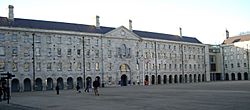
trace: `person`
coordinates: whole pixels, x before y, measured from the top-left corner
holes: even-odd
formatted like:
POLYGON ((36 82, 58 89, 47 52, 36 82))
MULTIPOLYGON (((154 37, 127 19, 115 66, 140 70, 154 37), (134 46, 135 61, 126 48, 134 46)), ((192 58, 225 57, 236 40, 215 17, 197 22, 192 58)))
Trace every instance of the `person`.
POLYGON ((3 96, 3 100, 7 100, 7 88, 5 84, 4 84, 2 88, 3 96))
POLYGON ((99 96, 98 89, 98 88, 100 85, 100 83, 98 79, 96 78, 94 82, 93 83, 94 91, 95 95, 99 96))
POLYGON ((59 95, 59 86, 57 84, 56 89, 57 95, 59 95))
POLYGON ((3 90, 0 84, 0 103, 2 100, 3 90))
POLYGON ((81 93, 79 83, 77 83, 76 90, 77 88, 77 92, 81 93))
POLYGON ((89 92, 90 84, 91 84, 90 79, 87 79, 86 86, 85 90, 83 91, 88 92, 89 92))

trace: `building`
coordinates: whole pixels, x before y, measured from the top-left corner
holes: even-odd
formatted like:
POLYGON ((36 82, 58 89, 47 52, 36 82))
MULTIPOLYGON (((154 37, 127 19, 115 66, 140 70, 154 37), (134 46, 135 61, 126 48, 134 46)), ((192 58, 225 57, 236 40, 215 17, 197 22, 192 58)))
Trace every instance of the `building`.
POLYGON ((211 81, 215 81, 222 80, 223 76, 223 74, 222 74, 224 69, 223 68, 223 63, 222 65, 223 61, 222 54, 222 49, 220 45, 209 45, 209 61, 210 67, 209 65, 210 69, 210 79, 211 81))
POLYGON ((73 89, 77 83, 82 87, 85 85, 86 78, 92 81, 96 78, 101 82, 102 86, 108 86, 147 85, 160 84, 197 82, 210 81, 210 76, 208 67, 208 46, 203 44, 197 38, 182 36, 181 31, 179 35, 175 35, 135 30, 132 29, 132 21, 129 19, 129 29, 123 26, 116 28, 100 26, 100 18, 96 15, 96 25, 89 25, 47 21, 14 18, 13 6, 9 6, 9 17, 0 17, 0 72, 10 72, 16 75, 11 81, 11 85, 12 91, 53 90, 57 84, 62 89, 73 89))

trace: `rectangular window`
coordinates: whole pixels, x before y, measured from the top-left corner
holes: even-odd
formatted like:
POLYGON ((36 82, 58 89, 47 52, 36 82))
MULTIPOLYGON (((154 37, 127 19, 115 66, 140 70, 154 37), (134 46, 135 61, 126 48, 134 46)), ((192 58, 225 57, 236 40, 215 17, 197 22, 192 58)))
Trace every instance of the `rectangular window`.
POLYGON ((39 71, 41 71, 41 62, 37 62, 36 66, 36 70, 39 71))
POLYGON ((90 71, 91 69, 91 63, 89 62, 88 61, 86 67, 87 65, 87 70, 90 71))
POLYGON ((52 40, 51 36, 47 36, 46 38, 46 42, 49 44, 51 44, 51 38, 52 40))
POLYGON ((162 69, 161 68, 161 64, 158 64, 158 70, 162 69))
POLYGON ((77 49, 77 56, 81 56, 81 49, 77 49))
POLYGON ((41 49, 39 48, 35 48, 35 54, 36 56, 40 56, 41 54, 41 49))
POLYGON ((170 63, 169 65, 169 69, 172 69, 172 65, 170 63))
POLYGON ((30 63, 29 62, 25 62, 24 65, 24 71, 27 72, 30 70, 30 63))
POLYGON ((112 50, 108 50, 108 57, 111 58, 112 54, 112 50))
POLYGON ((244 54, 243 57, 245 60, 247 58, 247 54, 244 54))
POLYGON ((152 64, 152 70, 156 69, 155 68, 155 64, 152 64))
POLYGON ((108 46, 111 46, 111 40, 106 41, 108 42, 108 46))
POLYGON ((47 48, 47 53, 48 51, 47 56, 52 56, 52 51, 51 53, 52 49, 51 48, 47 48))
POLYGON ((189 69, 192 69, 192 65, 190 63, 189 65, 189 69))
POLYGON ((225 64, 225 68, 227 68, 227 64, 225 64))
POLYGON ((5 41, 5 35, 2 33, 0 33, 0 41, 3 42, 5 41))
POLYGON ((58 63, 57 67, 58 66, 57 70, 60 71, 62 71, 62 62, 58 62, 58 63))
POLYGON ((235 65, 231 64, 231 68, 234 68, 234 66, 235 65))
POLYGON ((99 56, 99 50, 95 50, 95 57, 98 58, 99 56))
POLYGON ((174 69, 177 69, 177 64, 175 64, 174 67, 174 69))
POLYGON ((12 47, 12 54, 13 56, 17 56, 18 50, 18 48, 16 47, 12 47))
POLYGON ((17 62, 13 62, 12 65, 12 71, 14 72, 18 71, 18 66, 17 62))
POLYGON ((97 71, 101 70, 99 69, 99 65, 98 61, 95 65, 96 72, 97 71))
POLYGON ((30 48, 26 47, 24 49, 24 57, 29 57, 30 56, 29 49, 30 48))
POLYGON ((136 66, 136 70, 139 70, 139 64, 137 62, 136 66))
POLYGON ((51 71, 52 69, 52 63, 50 62, 48 63, 47 64, 47 71, 51 71))
POLYGON ((90 45, 90 39, 86 39, 86 44, 84 45, 88 45, 86 46, 90 45))
POLYGON ((81 44, 82 40, 81 38, 78 38, 77 44, 81 44))
POLYGON ((147 42, 146 44, 145 42, 145 48, 149 47, 148 46, 147 42))
POLYGON ((57 37, 57 43, 60 44, 62 43, 62 38, 61 37, 57 37))
POLYGON ((86 55, 89 59, 90 55, 90 50, 86 50, 86 55))
POLYGON ((57 51, 58 56, 61 56, 62 55, 61 50, 61 48, 58 48, 57 51))
POLYGON ((79 61, 77 64, 77 69, 79 72, 82 68, 81 63, 79 61))
POLYGON ((113 70, 112 69, 112 63, 109 63, 109 71, 113 70))
POLYGON ((41 41, 41 36, 35 36, 35 41, 36 43, 40 43, 41 41))
POLYGON ((72 71, 72 63, 70 61, 68 64, 68 71, 72 71))
POLYGON ((237 63, 237 67, 240 67, 240 63, 237 63))
POLYGON ((244 63, 244 67, 247 67, 247 63, 244 63))
POLYGON ((0 47, 0 56, 5 56, 5 47, 1 46, 0 47))
POLYGON ((5 70, 5 62, 1 60, 0 61, 0 72, 6 71, 5 70))
POLYGON ((67 52, 67 56, 71 56, 72 50, 73 49, 68 49, 67 52))
POLYGON ((96 39, 96 46, 99 46, 99 39, 96 39))
POLYGON ((164 70, 168 69, 167 68, 167 64, 164 64, 164 70))
POLYGON ((11 38, 13 42, 17 42, 18 40, 17 41, 17 36, 18 35, 14 34, 10 36, 12 37, 11 38))
POLYGON ((68 37, 67 42, 67 44, 71 44, 72 42, 72 41, 71 37, 68 37))

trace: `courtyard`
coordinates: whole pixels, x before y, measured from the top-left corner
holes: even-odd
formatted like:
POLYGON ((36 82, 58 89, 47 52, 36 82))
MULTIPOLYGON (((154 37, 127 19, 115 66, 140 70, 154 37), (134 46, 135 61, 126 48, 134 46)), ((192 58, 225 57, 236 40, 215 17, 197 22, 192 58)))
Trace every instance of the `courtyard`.
POLYGON ((161 85, 141 86, 110 87, 100 88, 100 96, 95 96, 92 90, 88 93, 83 92, 81 93, 77 93, 76 90, 62 90, 58 96, 55 91, 24 92, 20 93, 12 93, 12 98, 9 105, 6 101, 0 102, 0 110, 16 110, 14 109, 23 110, 250 110, 250 81, 223 81, 221 82, 212 82, 196 83, 174 84, 161 85))

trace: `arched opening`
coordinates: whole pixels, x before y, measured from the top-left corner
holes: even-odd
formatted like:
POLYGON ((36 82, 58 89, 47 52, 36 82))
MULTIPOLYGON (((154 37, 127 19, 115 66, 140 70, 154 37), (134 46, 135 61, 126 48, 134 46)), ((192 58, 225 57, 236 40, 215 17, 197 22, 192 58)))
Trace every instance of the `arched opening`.
POLYGON ((18 79, 13 79, 11 82, 11 91, 14 92, 19 92, 20 88, 19 81, 18 79))
POLYGON ((74 78, 71 77, 67 78, 67 89, 73 89, 73 79, 74 78))
POLYGON ((178 78, 176 74, 174 77, 174 83, 178 83, 178 78))
POLYGON ((31 80, 28 78, 24 79, 24 83, 23 81, 24 85, 24 92, 29 91, 31 91, 31 80))
POLYGON ((77 77, 77 84, 79 84, 80 88, 83 88, 83 79, 81 77, 77 77))
POLYGON ((171 85, 173 78, 172 80, 172 75, 169 75, 169 82, 171 85))
POLYGON ((38 91, 42 91, 43 89, 42 79, 40 78, 38 78, 35 80, 36 84, 35 82, 36 86, 35 84, 35 90, 38 91))
POLYGON ((229 74, 227 72, 225 75, 225 80, 227 80, 228 82, 229 78, 229 74))
POLYGON ((145 77, 144 85, 148 85, 149 83, 149 78, 147 74, 145 77))
POLYGON ((47 78, 47 90, 53 90, 54 85, 53 84, 53 79, 51 78, 47 78))
POLYGON ((205 76, 206 75, 202 74, 202 82, 206 81, 205 80, 205 76))
POLYGON ((201 82, 201 76, 202 75, 198 74, 198 82, 201 82))
POLYGON ((233 72, 231 75, 232 80, 235 80, 235 74, 233 72))
POLYGON ((189 82, 192 83, 192 75, 190 73, 189 78, 189 82))
POLYGON ((239 73, 237 74, 238 80, 242 80, 242 78, 241 73, 239 73))
POLYGON ((167 82, 167 75, 164 75, 163 78, 163 83, 166 84, 167 82))
POLYGON ((182 83, 183 83, 183 80, 182 75, 179 75, 179 82, 182 83))
POLYGON ((128 83, 127 78, 127 77, 124 73, 121 77, 121 86, 127 86, 127 81, 128 83))
POLYGON ((59 77, 57 80, 57 85, 58 85, 60 90, 63 90, 64 88, 63 78, 59 77))
POLYGON ((161 84, 161 77, 162 76, 158 75, 158 84, 161 84))
POLYGON ((194 82, 196 82, 196 74, 194 74, 194 82))
POLYGON ((86 80, 86 86, 88 82, 89 87, 92 87, 92 78, 91 77, 87 77, 86 80))
POLYGON ((188 78, 186 73, 185 75, 185 83, 187 83, 188 78))
POLYGON ((248 80, 248 73, 245 72, 244 75, 244 80, 248 80))
POLYGON ((151 80, 151 84, 155 84, 155 77, 156 76, 152 75, 151 80))

